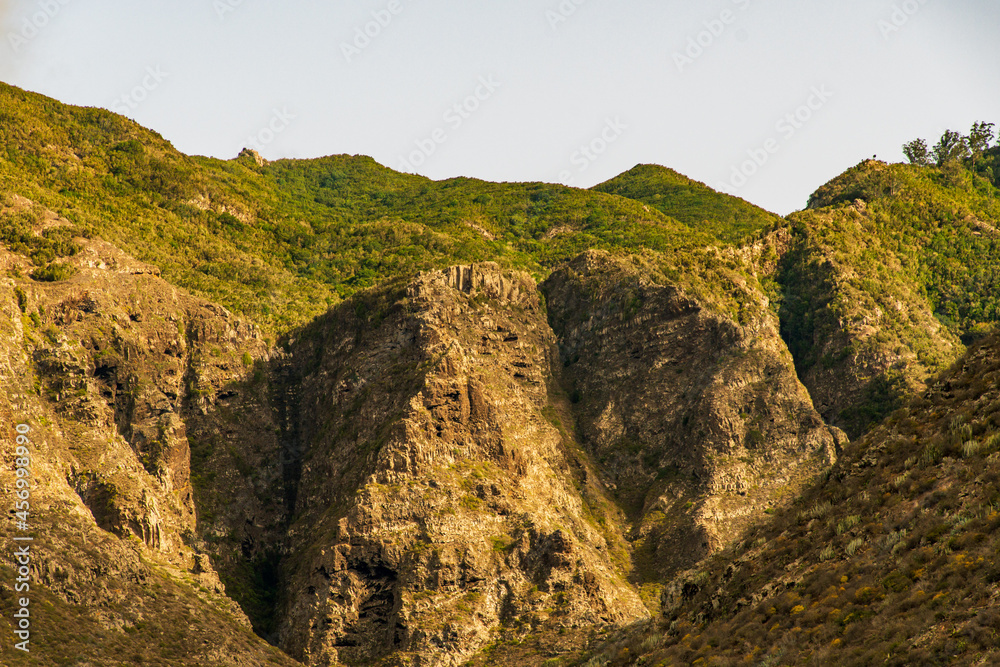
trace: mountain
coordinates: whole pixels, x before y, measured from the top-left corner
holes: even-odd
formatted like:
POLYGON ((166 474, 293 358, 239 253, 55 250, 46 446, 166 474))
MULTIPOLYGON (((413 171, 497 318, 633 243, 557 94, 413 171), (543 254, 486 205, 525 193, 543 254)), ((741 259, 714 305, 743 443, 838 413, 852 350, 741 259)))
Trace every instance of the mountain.
MULTIPOLYGON (((193 466, 182 406, 233 377, 243 355, 261 354, 266 350, 256 326, 237 320, 220 307, 187 294, 159 278, 157 268, 135 261, 102 241, 79 239, 80 249, 74 256, 79 273, 66 280, 37 282, 28 277, 30 260, 1 248, 0 325, 3 329, 0 412, 6 424, 3 442, 5 460, 15 461, 15 424, 28 425, 29 466, 31 482, 27 522, 30 536, 29 591, 6 586, 18 576, 12 560, 0 566, 5 583, 2 601, 8 619, 23 594, 30 601, 31 629, 30 654, 15 650, 14 625, 3 623, 4 663, 32 665, 76 664, 80 658, 95 664, 226 664, 294 665, 294 661, 256 637, 244 612, 228 597, 206 554, 197 549, 193 527, 207 511, 192 494, 192 479, 207 473, 193 466)), ((4 500, 14 513, 14 467, 4 467, 4 500)), ((15 545, 13 515, 0 529, 6 542, 15 545)))
POLYGON ((925 391, 895 412, 887 421, 847 447, 838 463, 788 508, 780 511, 767 524, 748 531, 743 539, 674 583, 664 597, 665 613, 660 629, 640 633, 590 659, 595 664, 615 660, 615 664, 700 664, 977 665, 997 662, 995 597, 1000 574, 997 558, 997 478, 1000 473, 1000 401, 994 379, 1000 369, 1000 338, 993 335, 975 344, 956 365, 935 377, 925 391))
POLYGON ((489 260, 540 275, 585 249, 625 250, 642 247, 670 253, 703 245, 710 237, 634 200, 548 184, 497 184, 464 178, 435 182, 422 177, 397 173, 361 156, 334 156, 313 160, 289 160, 267 163, 248 150, 231 162, 181 155, 158 135, 108 111, 67 107, 47 98, 0 84, 0 137, 5 153, 0 176, 6 192, 17 192, 36 206, 27 209, 5 202, 4 239, 42 263, 52 261, 67 233, 54 231, 40 240, 30 232, 44 209, 62 216, 80 233, 93 233, 141 260, 157 265, 168 280, 260 323, 270 334, 304 324, 351 294, 397 276, 462 263, 489 260))
POLYGON ((824 417, 856 437, 903 403, 907 395, 920 390, 925 379, 959 358, 966 344, 990 331, 997 321, 1000 278, 997 261, 1000 240, 995 224, 1000 217, 996 186, 968 170, 954 177, 937 168, 885 164, 869 159, 818 190, 810 200, 810 209, 789 216, 797 243, 783 259, 778 278, 783 287, 782 334, 794 356, 799 373, 824 417))
MULTIPOLYGON (((18 461, 15 424, 31 428, 32 653, 13 652, 15 595, 2 593, 4 664, 91 664, 522 665, 627 662, 654 652, 663 660, 734 659, 755 631, 734 610, 772 595, 792 552, 767 550, 792 538, 804 564, 819 537, 860 555, 883 529, 855 519, 875 517, 898 532, 904 518, 847 493, 855 474, 895 471, 898 432, 920 451, 902 458, 913 479, 937 479, 919 493, 951 493, 965 483, 957 452, 973 464, 993 451, 970 391, 925 389, 954 364, 972 364, 994 346, 997 189, 985 171, 995 149, 974 165, 939 168, 864 162, 817 190, 807 209, 783 219, 661 167, 642 165, 589 191, 541 183, 492 183, 463 178, 438 182, 392 171, 361 155, 267 162, 250 150, 229 161, 182 155, 155 133, 104 110, 78 108, 0 84, 0 315, 5 459, 18 461), (688 623, 719 629, 692 643, 688 623)), ((753 645, 775 659, 792 634, 753 645)), ((846 650, 857 651, 866 634, 839 637, 846 650)), ((14 489, 14 465, 5 468, 4 489, 14 489)), ((9 544, 19 528, 8 522, 0 531, 9 544)))

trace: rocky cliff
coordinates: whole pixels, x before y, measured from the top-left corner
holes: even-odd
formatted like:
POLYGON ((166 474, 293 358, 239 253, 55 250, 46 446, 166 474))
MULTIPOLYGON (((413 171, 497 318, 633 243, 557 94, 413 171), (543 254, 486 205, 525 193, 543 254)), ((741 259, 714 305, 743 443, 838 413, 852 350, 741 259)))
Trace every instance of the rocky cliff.
POLYGON ((999 621, 996 602, 1000 592, 998 485, 1000 478, 1000 339, 993 335, 975 344, 953 367, 933 378, 924 391, 863 437, 851 443, 833 469, 810 486, 796 502, 671 586, 665 598, 664 619, 655 629, 638 632, 589 656, 596 664, 613 658, 619 665, 686 664, 991 665, 1000 660, 994 636, 999 621))
MULTIPOLYGON (((796 375, 791 357, 779 335, 775 316, 762 306, 743 324, 712 310, 669 281, 650 264, 589 251, 553 274, 544 284, 552 324, 559 337, 561 357, 575 405, 582 442, 593 453, 632 522, 630 539, 637 544, 646 576, 661 582, 729 542, 749 525, 796 495, 802 484, 836 459, 836 451, 847 439, 837 428, 826 427, 796 375)), ((765 295, 747 283, 732 290, 745 290, 765 307, 765 295)))
POLYGON ((458 665, 488 643, 549 629, 566 631, 623 626, 649 614, 625 578, 628 564, 611 558, 617 526, 598 523, 573 471, 583 466, 571 435, 559 427, 551 366, 558 355, 533 281, 525 275, 501 272, 495 265, 482 264, 426 274, 409 284, 382 289, 333 312, 301 333, 291 352, 300 396, 291 425, 302 456, 281 606, 280 645, 308 664, 370 664, 387 655, 419 665, 458 665))
MULTIPOLYGON (((85 656, 94 664, 112 664, 113 656, 133 661, 168 660, 173 664, 293 664, 289 659, 252 636, 245 614, 227 596, 207 557, 194 548, 192 538, 200 511, 192 491, 190 457, 184 417, 191 386, 213 388, 236 376, 240 357, 264 350, 254 326, 238 321, 218 306, 193 298, 158 278, 158 270, 131 259, 105 243, 80 238, 81 251, 69 262, 77 274, 65 280, 41 283, 25 276, 32 268, 23 258, 3 250, 0 259, 6 277, 0 287, 0 323, 3 333, 0 409, 3 415, 4 497, 13 512, 14 424, 29 424, 32 480, 28 526, 33 536, 30 597, 36 616, 31 655, 7 654, 14 641, 10 626, 3 625, 5 664, 52 664, 85 656)), ((6 520, 0 530, 9 545, 15 526, 6 520)), ((52 225, 65 223, 52 215, 52 225)))
MULTIPOLYGON (((153 581, 169 581, 190 607, 231 621, 206 629, 211 654, 231 631, 249 642, 233 650, 232 665, 271 652, 246 634, 249 625, 304 665, 373 664, 454 665, 508 653, 524 641, 537 642, 536 656, 583 650, 600 631, 626 628, 657 613, 656 582, 721 547, 832 460, 840 437, 816 416, 768 315, 741 325, 714 311, 638 261, 586 252, 538 287, 531 276, 484 263, 431 272, 360 294, 271 347, 252 326, 161 281, 155 271, 97 240, 77 239, 83 249, 68 261, 78 273, 53 283, 30 280, 23 260, 7 253, 8 281, 7 322, 21 356, 11 356, 9 411, 42 433, 37 454, 39 498, 51 496, 72 515, 77 536, 39 545, 39 576, 50 595, 94 614, 95 632, 141 632, 149 615, 166 624, 173 612, 148 610, 153 581), (84 534, 105 546, 86 558, 70 562, 84 534)), ((40 526, 56 521, 38 501, 40 526)))

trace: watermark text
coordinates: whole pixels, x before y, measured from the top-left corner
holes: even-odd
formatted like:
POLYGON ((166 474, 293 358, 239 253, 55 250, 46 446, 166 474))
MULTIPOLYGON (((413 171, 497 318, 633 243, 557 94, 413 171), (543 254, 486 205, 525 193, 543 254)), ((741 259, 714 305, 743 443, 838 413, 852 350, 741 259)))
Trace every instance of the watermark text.
POLYGON ((14 591, 22 595, 15 599, 14 624, 14 633, 19 642, 15 642, 14 649, 30 653, 29 647, 31 631, 30 599, 31 547, 30 542, 34 539, 26 534, 29 529, 31 482, 31 461, 29 433, 31 428, 25 424, 19 424, 16 428, 15 490, 14 524, 16 532, 14 539, 14 560, 16 571, 14 591))

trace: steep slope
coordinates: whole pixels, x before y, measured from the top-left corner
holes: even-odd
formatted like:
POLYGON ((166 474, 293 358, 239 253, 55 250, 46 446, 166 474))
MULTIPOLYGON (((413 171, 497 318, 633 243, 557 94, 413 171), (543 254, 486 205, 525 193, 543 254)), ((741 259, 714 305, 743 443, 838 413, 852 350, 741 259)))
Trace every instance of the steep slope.
POLYGON ((781 307, 782 333, 794 356, 798 371, 824 418, 856 436, 898 407, 931 374, 945 367, 965 350, 962 340, 969 342, 991 330, 1000 317, 997 298, 1000 276, 998 233, 1000 210, 995 186, 970 172, 887 164, 868 160, 819 189, 810 200, 810 209, 790 216, 795 243, 783 259, 776 277, 784 292, 781 307))
POLYGON ((671 169, 657 165, 638 165, 632 169, 590 189, 634 199, 684 223, 693 229, 706 232, 726 243, 737 243, 752 237, 761 231, 774 226, 781 218, 741 199, 718 192, 671 169))
MULTIPOLYGON (((192 298, 158 278, 156 268, 135 261, 103 242, 77 238, 78 251, 61 272, 74 275, 58 282, 27 279, 30 261, 0 248, 0 327, 3 331, 0 370, 0 413, 6 426, 2 435, 4 505, 14 512, 16 445, 14 425, 29 425, 31 479, 28 520, 31 553, 29 597, 33 620, 30 653, 15 651, 12 621, 15 599, 10 587, 4 586, 3 664, 48 665, 77 663, 117 665, 123 660, 146 664, 290 665, 294 662, 253 635, 246 617, 228 597, 208 561, 190 543, 198 511, 192 495, 187 438, 182 418, 187 382, 208 388, 230 376, 234 358, 262 351, 263 344, 254 327, 234 319, 220 307, 192 298)), ((16 526, 10 519, 0 527, 0 537, 11 546, 16 526)), ((2 566, 5 583, 15 581, 9 560, 2 566)), ((50 215, 48 225, 65 226, 66 221, 50 215)))
MULTIPOLYGON (((174 607, 154 605, 162 587, 204 586, 215 592, 180 601, 195 613, 234 614, 239 630, 215 623, 201 630, 206 652, 185 659, 208 660, 237 636, 233 665, 264 649, 249 636, 249 624, 221 592, 241 603, 255 629, 307 664, 460 664, 485 648, 498 661, 528 640, 536 655, 579 652, 602 630, 619 630, 646 619, 656 577, 675 571, 722 546, 828 464, 836 439, 819 420, 793 376, 760 292, 748 286, 746 269, 707 253, 700 268, 679 283, 666 277, 673 269, 661 254, 628 261, 587 252, 548 280, 544 304, 531 276, 483 264, 433 272, 360 294, 269 350, 254 328, 161 282, 153 270, 101 242, 75 238, 80 250, 62 262, 79 273, 51 283, 24 278, 29 261, 8 253, 12 308, 23 308, 21 321, 47 417, 27 416, 42 432, 62 432, 62 445, 45 450, 45 459, 66 472, 40 480, 43 494, 56 494, 81 512, 78 531, 42 548, 41 592, 99 614, 97 636, 114 626, 160 629, 177 622, 174 607), (94 555, 132 603, 113 606, 91 590, 97 582, 78 574, 90 566, 70 557, 89 533, 103 536, 94 555), (625 452, 594 408, 611 395, 626 396, 634 409, 617 415, 644 449, 625 452), (675 403, 650 398, 679 381, 693 396, 675 403), (634 359, 636 326, 651 325, 640 360, 634 359), (743 296, 721 298, 716 291, 727 280, 744 288, 743 296), (631 320, 616 311, 626 292, 636 297, 631 320), (693 379, 676 378, 672 354, 693 379), (606 370, 592 365, 590 354, 606 358, 606 370), (719 296, 703 305, 688 293, 719 296), (706 368, 700 359, 717 355, 723 360, 706 368)), ((176 660, 185 631, 135 650, 146 659, 176 660)), ((80 653, 100 665, 110 654, 97 647, 80 653)), ((70 632, 61 643, 75 647, 80 635, 70 632)))
POLYGON ((929 374, 947 366, 965 349, 957 334, 936 318, 923 286, 914 277, 921 261, 908 253, 898 253, 880 234, 883 230, 861 201, 859 205, 793 215, 800 232, 796 247, 783 258, 781 280, 786 290, 782 304, 783 333, 796 360, 800 375, 822 415, 855 437, 905 402, 907 397, 918 391, 929 374))
POLYGON ((835 449, 847 439, 840 432, 826 428, 800 383, 762 291, 749 274, 732 269, 719 271, 715 291, 737 296, 741 310, 730 316, 698 299, 695 285, 686 289, 668 278, 654 256, 630 261, 591 251, 555 272, 544 284, 551 324, 557 335, 583 444, 593 453, 634 524, 629 538, 637 543, 644 578, 661 582, 725 545, 776 506, 791 500, 803 483, 835 460, 835 449))
POLYGON ((345 664, 370 665, 387 656, 408 664, 457 665, 495 639, 515 639, 531 633, 584 633, 600 627, 622 627, 649 614, 625 578, 628 558, 615 560, 617 523, 599 487, 585 481, 595 474, 577 452, 570 434, 559 427, 556 386, 550 368, 557 351, 531 277, 502 272, 492 263, 420 275, 414 282, 382 288, 335 310, 302 332, 290 351, 301 400, 291 419, 303 457, 283 579, 279 644, 309 665, 345 664))
POLYGON ((667 613, 660 633, 640 634, 603 652, 617 664, 703 664, 972 665, 995 664, 999 658, 995 638, 1000 576, 997 500, 997 484, 1000 474, 1000 338, 993 336, 977 344, 952 368, 935 379, 927 391, 866 436, 850 445, 831 473, 768 524, 750 532, 744 541, 676 584, 665 598, 667 613))

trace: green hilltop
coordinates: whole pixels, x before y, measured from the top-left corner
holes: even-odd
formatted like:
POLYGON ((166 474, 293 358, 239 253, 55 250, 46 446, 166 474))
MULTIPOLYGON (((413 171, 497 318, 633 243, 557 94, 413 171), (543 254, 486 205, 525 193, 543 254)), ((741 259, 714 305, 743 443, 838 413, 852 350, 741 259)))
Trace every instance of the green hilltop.
MULTIPOLYGON (((543 277, 555 265, 590 247, 618 251, 654 251, 673 257, 668 264, 713 263, 697 250, 713 244, 724 231, 689 225, 672 216, 668 199, 653 208, 625 197, 543 183, 496 184, 462 177, 439 182, 393 171, 364 156, 343 156, 265 163, 247 151, 232 161, 182 155, 160 136, 106 110, 73 107, 6 85, 0 85, 0 185, 7 194, 2 219, 4 241, 30 255, 40 267, 71 251, 71 233, 94 234, 161 268, 165 278, 248 316, 274 331, 302 324, 354 292, 392 278, 446 265, 490 259, 543 277), (77 229, 52 227, 40 239, 33 232, 47 210, 57 213, 77 229), (32 201, 33 207, 18 206, 14 194, 32 201)), ((682 203, 677 215, 689 218, 690 202, 682 203)), ((740 201, 741 210, 754 208, 740 201)))
POLYGON ((711 234, 723 242, 736 243, 746 239, 778 222, 780 217, 736 197, 720 193, 669 168, 656 165, 638 165, 632 169, 592 188, 596 191, 618 195, 639 201, 679 220, 692 228, 711 234))

